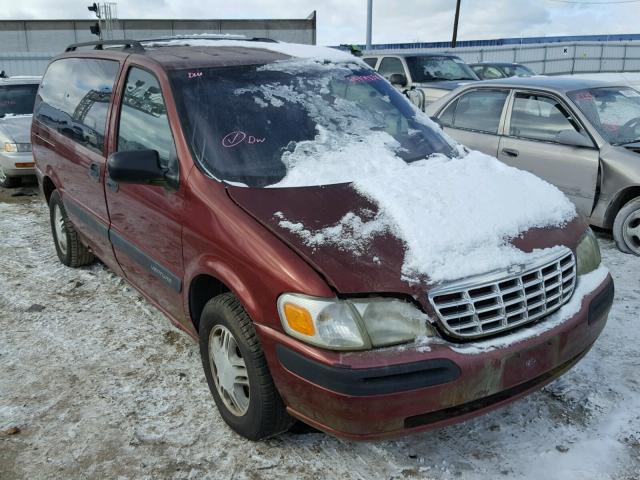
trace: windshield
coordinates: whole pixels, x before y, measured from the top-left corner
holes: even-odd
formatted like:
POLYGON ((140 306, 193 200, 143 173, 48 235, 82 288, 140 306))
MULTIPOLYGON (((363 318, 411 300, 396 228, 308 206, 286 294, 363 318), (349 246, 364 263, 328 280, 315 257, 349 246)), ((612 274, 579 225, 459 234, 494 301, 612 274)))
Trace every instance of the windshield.
POLYGON ((611 144, 618 145, 636 141, 640 141, 640 93, 629 87, 601 87, 570 92, 568 95, 604 138, 611 144))
POLYGON ((477 80, 479 79, 469 66, 460 59, 456 57, 442 56, 412 56, 406 58, 407 64, 414 82, 419 83, 447 80, 477 80))
POLYGON ((358 175, 396 161, 416 161, 437 153, 454 156, 453 147, 430 121, 379 75, 359 65, 322 64, 307 60, 295 62, 279 62, 260 67, 250 66, 205 69, 194 71, 176 70, 169 74, 184 130, 194 157, 216 178, 253 187, 314 185, 349 182, 357 179, 358 175))
POLYGON ((533 71, 526 67, 522 65, 503 65, 501 68, 504 70, 508 77, 518 76, 519 77, 524 77, 536 75, 533 71))
POLYGON ((0 86, 0 116, 11 114, 17 115, 26 114, 32 114, 38 88, 38 84, 26 84, 22 85, 8 85, 0 86))

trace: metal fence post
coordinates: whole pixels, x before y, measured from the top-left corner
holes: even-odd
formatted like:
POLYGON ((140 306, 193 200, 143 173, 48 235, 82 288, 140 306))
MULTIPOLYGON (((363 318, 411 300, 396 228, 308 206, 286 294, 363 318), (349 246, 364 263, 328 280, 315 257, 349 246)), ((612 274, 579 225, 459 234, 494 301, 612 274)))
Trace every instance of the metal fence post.
POLYGON ((543 51, 543 68, 541 73, 544 74, 546 73, 547 68, 547 63, 548 47, 549 46, 545 45, 543 51))
POLYGON ((622 66, 622 72, 626 71, 626 64, 628 47, 628 43, 624 44, 623 55, 622 61, 623 59, 622 66))
POLYGON ((577 49, 576 44, 573 44, 574 51, 572 57, 572 61, 571 72, 569 73, 573 74, 575 70, 575 68, 577 49))
POLYGON ((602 72, 603 59, 604 55, 604 43, 601 44, 601 49, 599 63, 599 72, 602 72))

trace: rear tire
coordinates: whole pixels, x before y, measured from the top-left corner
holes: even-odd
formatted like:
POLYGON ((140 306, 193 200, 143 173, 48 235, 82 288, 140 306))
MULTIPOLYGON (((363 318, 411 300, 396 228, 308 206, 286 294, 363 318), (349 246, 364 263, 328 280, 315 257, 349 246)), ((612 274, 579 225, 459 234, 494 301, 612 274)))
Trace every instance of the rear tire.
POLYGON ((288 414, 281 398, 275 387, 251 319, 237 298, 231 293, 225 293, 209 300, 202 312, 199 331, 201 356, 207 382, 222 418, 237 433, 250 440, 260 440, 288 430, 295 421, 288 414))
POLYGON ((630 201, 621 208, 615 218, 613 228, 613 233, 614 239, 618 248, 625 253, 629 253, 640 256, 640 197, 630 201))
POLYGON ((8 176, 0 165, 0 187, 7 188, 15 188, 20 186, 22 182, 22 177, 18 176, 8 176))
POLYGON ((95 261, 95 257, 84 244, 81 243, 77 232, 68 217, 65 207, 57 190, 54 190, 49 200, 51 229, 57 254, 59 259, 64 265, 74 268, 90 264, 95 261))

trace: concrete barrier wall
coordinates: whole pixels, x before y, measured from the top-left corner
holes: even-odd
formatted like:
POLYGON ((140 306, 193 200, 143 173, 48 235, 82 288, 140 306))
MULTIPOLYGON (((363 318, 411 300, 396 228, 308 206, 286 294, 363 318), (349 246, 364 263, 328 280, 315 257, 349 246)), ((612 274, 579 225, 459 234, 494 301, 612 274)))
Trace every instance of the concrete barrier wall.
MULTIPOLYGON (((10 75, 39 75, 43 73, 49 59, 62 52, 69 44, 97 40, 96 36, 90 33, 89 27, 95 24, 97 20, 0 20, 0 70, 4 70, 10 75)), ((316 44, 316 17, 314 11, 307 19, 226 20, 120 20, 115 22, 112 34, 104 37, 118 39, 139 39, 186 34, 212 33, 217 34, 242 34, 252 37, 260 37, 289 42, 308 44, 316 44)))

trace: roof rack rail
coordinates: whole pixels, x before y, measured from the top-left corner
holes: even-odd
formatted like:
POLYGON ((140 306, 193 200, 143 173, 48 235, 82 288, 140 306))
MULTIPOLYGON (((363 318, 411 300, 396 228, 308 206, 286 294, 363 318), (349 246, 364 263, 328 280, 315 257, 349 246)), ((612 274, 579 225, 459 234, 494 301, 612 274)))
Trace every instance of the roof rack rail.
POLYGON ((127 50, 128 49, 139 52, 144 51, 144 47, 141 45, 140 41, 136 40, 123 39, 121 40, 104 40, 71 44, 67 48, 66 46, 65 52, 70 52, 75 51, 80 47, 88 47, 93 46, 95 50, 103 50, 103 47, 111 45, 116 46, 121 45, 123 50, 127 50))
POLYGON ((169 36, 138 40, 141 43, 163 42, 175 40, 220 40, 243 41, 259 42, 278 43, 278 41, 273 39, 262 37, 247 37, 243 35, 208 34, 198 34, 194 35, 183 35, 169 36))

